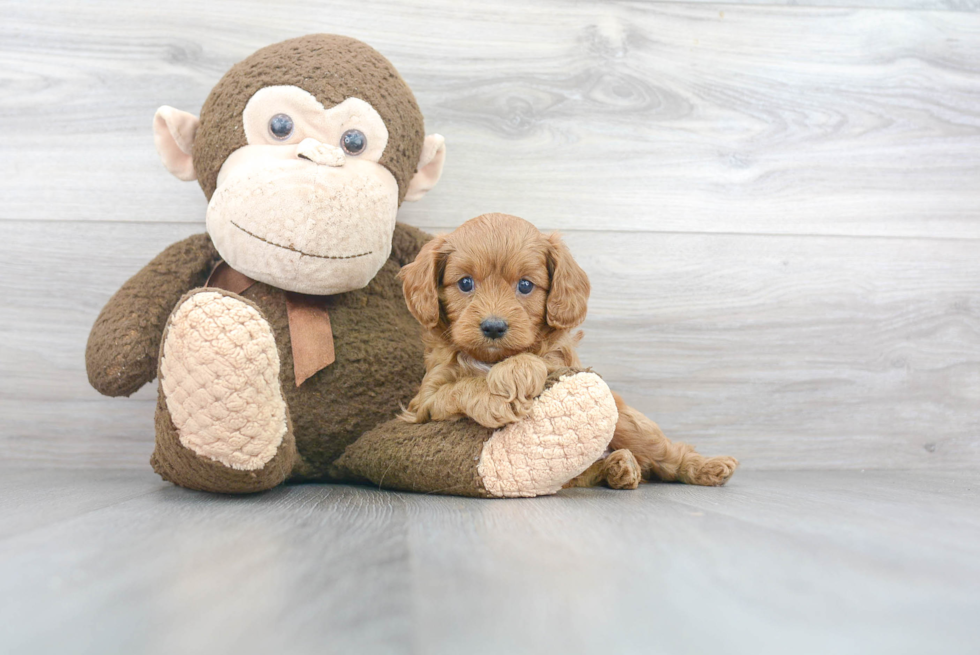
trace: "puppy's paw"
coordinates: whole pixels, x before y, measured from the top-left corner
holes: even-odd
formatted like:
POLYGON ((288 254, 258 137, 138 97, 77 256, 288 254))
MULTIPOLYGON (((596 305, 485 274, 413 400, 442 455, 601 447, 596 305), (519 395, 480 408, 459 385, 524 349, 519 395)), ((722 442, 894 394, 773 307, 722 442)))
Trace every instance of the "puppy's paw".
POLYGON ((474 420, 485 427, 492 428, 499 428, 520 420, 530 411, 529 406, 526 408, 515 402, 511 402, 502 396, 490 395, 480 405, 469 412, 469 416, 474 420))
POLYGON ((413 424, 426 422, 425 418, 420 416, 415 412, 405 408, 401 408, 403 409, 398 413, 397 418, 407 423, 413 424))
POLYGON ((611 489, 637 489, 641 480, 641 468, 633 453, 627 449, 620 449, 611 453, 603 462, 603 471, 606 482, 611 489))
POLYGON ((543 359, 535 355, 527 353, 523 353, 508 358, 494 365, 490 370, 487 376, 487 383, 491 394, 505 398, 508 402, 516 403, 515 407, 522 411, 522 416, 527 414, 532 400, 536 398, 543 392, 548 374, 547 366, 543 359))
POLYGON ((739 463, 735 458, 724 456, 707 458, 696 471, 693 476, 691 484, 706 486, 720 486, 725 484, 733 474, 739 463))

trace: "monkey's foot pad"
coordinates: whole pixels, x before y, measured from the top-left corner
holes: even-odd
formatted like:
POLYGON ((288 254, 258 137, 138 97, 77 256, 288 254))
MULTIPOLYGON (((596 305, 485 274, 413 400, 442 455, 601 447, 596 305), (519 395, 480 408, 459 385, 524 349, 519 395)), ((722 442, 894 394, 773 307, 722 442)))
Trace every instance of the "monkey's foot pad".
POLYGON ((612 438, 619 416, 610 390, 598 375, 588 372, 580 372, 563 378, 543 393, 535 402, 528 417, 498 430, 484 445, 478 467, 478 472, 485 488, 492 497, 529 497, 555 493, 567 482, 584 471, 602 455, 612 438))
POLYGON ((202 291, 187 298, 172 315, 165 337, 160 364, 160 378, 167 405, 182 445, 198 454, 235 469, 248 471, 260 469, 273 458, 288 429, 286 407, 279 381, 280 363, 272 329, 257 309, 235 297, 212 291, 202 291))

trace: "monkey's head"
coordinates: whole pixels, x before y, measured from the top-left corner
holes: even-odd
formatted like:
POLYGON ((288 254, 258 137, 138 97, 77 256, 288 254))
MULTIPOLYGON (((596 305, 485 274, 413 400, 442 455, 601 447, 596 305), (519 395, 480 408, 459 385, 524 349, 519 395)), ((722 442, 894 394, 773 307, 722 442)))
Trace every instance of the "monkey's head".
POLYGON ((252 278, 286 290, 322 295, 346 292, 366 286, 389 257, 397 210, 403 200, 416 201, 435 185, 441 174, 445 156, 444 139, 438 135, 425 136, 423 118, 411 91, 388 60, 359 40, 333 35, 308 35, 263 48, 233 67, 213 88, 198 117, 164 105, 154 115, 155 144, 167 169, 181 180, 198 180, 209 201, 206 227, 220 255, 235 269, 252 278))

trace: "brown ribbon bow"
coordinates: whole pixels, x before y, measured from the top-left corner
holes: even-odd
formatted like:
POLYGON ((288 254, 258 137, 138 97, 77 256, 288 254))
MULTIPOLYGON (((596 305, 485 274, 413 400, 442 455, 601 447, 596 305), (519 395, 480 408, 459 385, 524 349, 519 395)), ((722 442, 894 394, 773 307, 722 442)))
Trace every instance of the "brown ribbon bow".
MULTIPOLYGON (((295 376, 295 383, 297 387, 315 374, 335 361, 335 350, 329 315, 326 306, 326 297, 302 294, 288 291, 285 294, 295 376)), ((209 276, 205 286, 226 290, 240 295, 257 282, 231 267, 224 261, 220 261, 209 276)))

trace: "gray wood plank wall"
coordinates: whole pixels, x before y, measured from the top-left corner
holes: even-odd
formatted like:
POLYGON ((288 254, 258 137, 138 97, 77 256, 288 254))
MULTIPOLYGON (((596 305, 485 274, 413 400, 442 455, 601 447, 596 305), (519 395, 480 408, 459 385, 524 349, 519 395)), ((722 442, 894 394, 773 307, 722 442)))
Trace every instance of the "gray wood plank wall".
POLYGON ((144 467, 152 446, 152 389, 127 400, 103 399, 87 386, 83 364, 84 338, 101 306, 121 283, 168 243, 202 229, 205 201, 198 187, 169 178, 154 152, 149 119, 161 103, 196 112, 213 84, 231 65, 262 45, 312 31, 345 33, 368 41, 392 60, 416 92, 430 130, 447 136, 449 156, 445 177, 425 201, 402 208, 402 220, 437 232, 485 211, 507 211, 563 233, 594 281, 594 291, 582 354, 618 390, 675 436, 696 443, 707 453, 733 453, 753 468, 970 468, 980 463, 980 17, 976 0, 817 0, 802 8, 777 1, 751 4, 588 2, 228 2, 137 3, 119 1, 0 3, 0 458, 16 465, 144 467))

